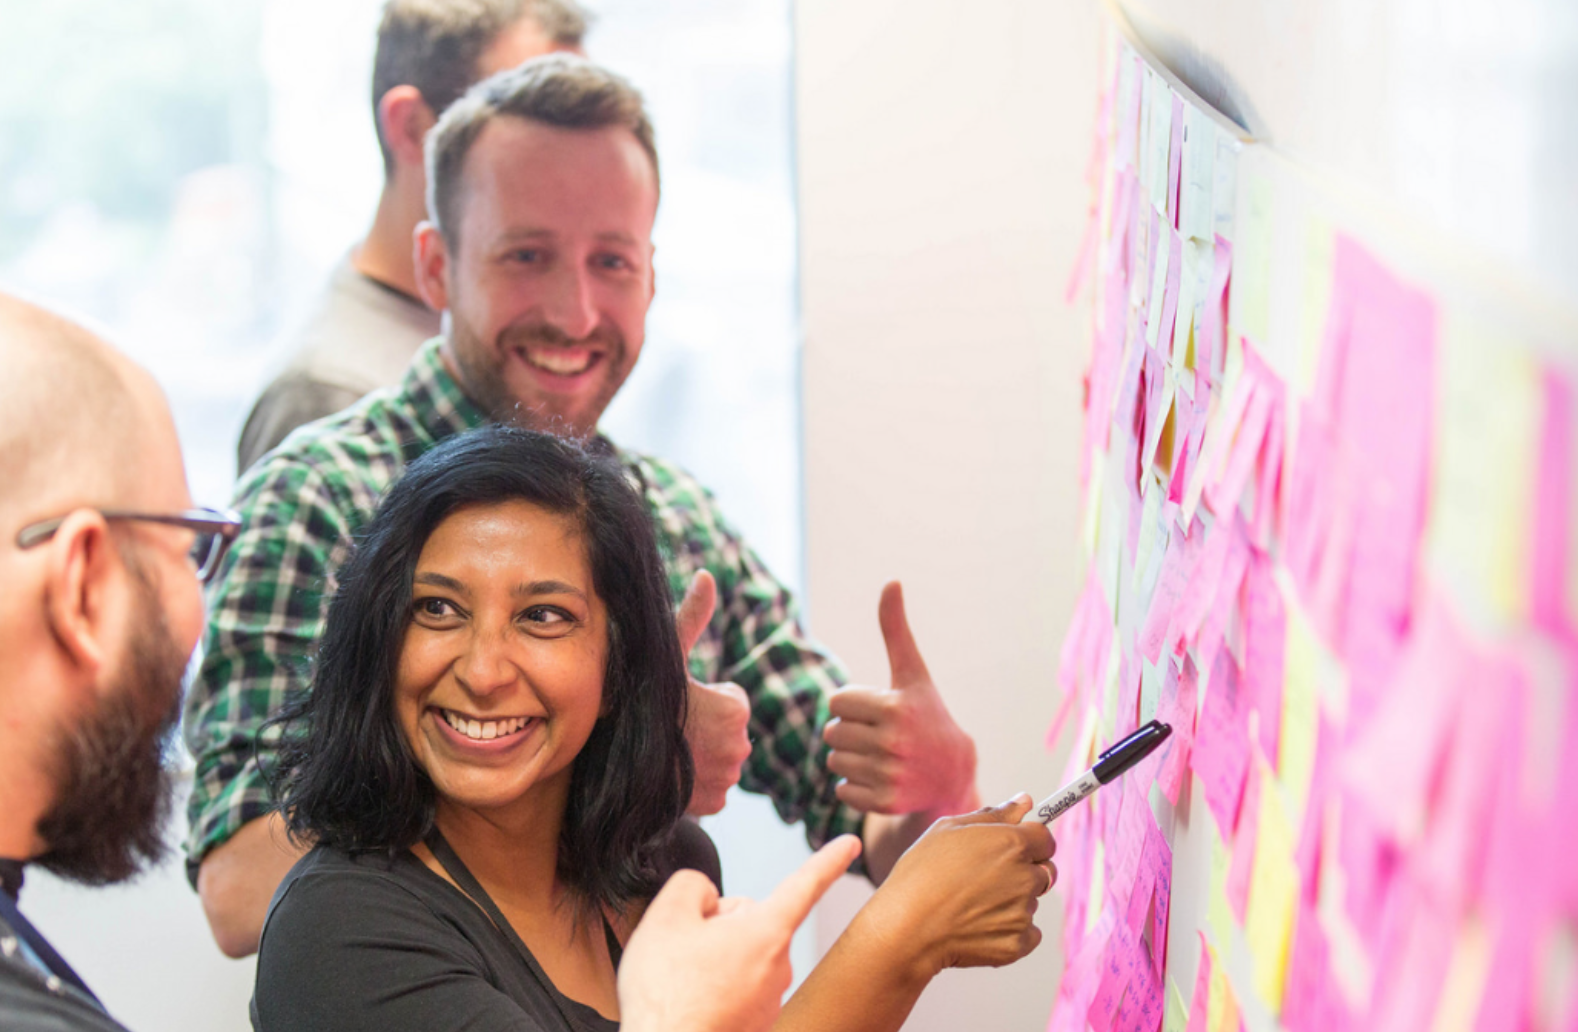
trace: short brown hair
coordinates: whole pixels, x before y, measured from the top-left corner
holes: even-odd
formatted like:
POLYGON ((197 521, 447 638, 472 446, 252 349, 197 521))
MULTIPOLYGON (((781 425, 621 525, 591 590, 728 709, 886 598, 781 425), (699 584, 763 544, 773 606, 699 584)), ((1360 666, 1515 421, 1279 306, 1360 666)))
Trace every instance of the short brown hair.
POLYGON ((466 157, 485 126, 497 116, 513 116, 559 128, 592 130, 613 127, 629 129, 651 161, 655 184, 658 179, 658 162, 653 131, 640 93, 623 78, 581 57, 554 53, 528 61, 517 68, 503 71, 477 84, 447 109, 426 138, 427 214, 451 248, 457 244, 459 188, 466 157))
POLYGON ((372 87, 375 127, 387 175, 395 165, 377 112, 380 101, 389 90, 402 85, 415 86, 436 117, 478 80, 481 55, 503 31, 529 17, 559 46, 580 49, 590 21, 589 13, 575 0, 387 0, 378 31, 372 87))

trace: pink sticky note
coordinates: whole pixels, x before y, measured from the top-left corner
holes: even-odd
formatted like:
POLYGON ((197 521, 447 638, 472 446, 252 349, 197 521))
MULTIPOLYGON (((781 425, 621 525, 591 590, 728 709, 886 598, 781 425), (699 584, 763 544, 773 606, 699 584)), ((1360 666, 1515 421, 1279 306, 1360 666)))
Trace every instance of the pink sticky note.
POLYGON ((1208 1008, 1212 967, 1211 953, 1206 943, 1203 931, 1197 933, 1201 943, 1197 977, 1191 1004, 1186 1032, 1209 1032, 1207 1025, 1208 1008))
POLYGON ((1168 193, 1168 211, 1171 217, 1171 224, 1175 229, 1178 225, 1179 213, 1179 201, 1184 118, 1183 100, 1176 94, 1172 93, 1171 137, 1169 150, 1168 193))
POLYGON ((1230 242, 1217 234, 1215 238, 1213 272, 1204 302, 1196 343, 1196 368, 1206 372, 1212 383, 1219 378, 1225 353, 1225 323, 1232 262, 1232 247, 1230 242))
POLYGON ((1067 952, 1067 967, 1059 988, 1058 997, 1049 1032, 1087 1032, 1087 1015, 1101 980, 1101 967, 1113 922, 1111 910, 1104 911, 1089 935, 1084 937, 1077 949, 1067 952))
POLYGON ((1204 533, 1196 533, 1195 539, 1176 540, 1161 561, 1161 573, 1157 580, 1157 590, 1150 595, 1150 609, 1146 613, 1146 621, 1139 631, 1139 653, 1155 664, 1161 662, 1161 651, 1168 640, 1168 628, 1190 586, 1190 578, 1195 575, 1195 566, 1199 559, 1199 538, 1204 537, 1204 533))
POLYGON ((1245 657, 1244 681, 1245 695, 1253 708, 1259 712, 1259 738, 1262 750, 1273 767, 1277 764, 1278 746, 1282 717, 1286 616, 1281 595, 1273 576, 1271 558, 1254 550, 1244 581, 1245 657))
POLYGON ((1430 1028, 1444 983, 1457 930, 1457 919, 1434 901, 1424 899, 1420 893, 1405 888, 1394 894, 1390 904, 1396 914, 1380 953, 1373 1000, 1367 1026, 1377 1032, 1412 1032, 1430 1028))
POLYGON ((1376 827, 1394 841, 1411 843, 1419 840, 1440 764, 1458 715, 1463 692, 1482 690, 1481 686, 1467 684, 1464 678, 1474 666, 1465 647, 1466 639, 1439 594, 1427 591, 1412 634, 1389 689, 1371 717, 1352 721, 1350 745, 1344 755, 1341 776, 1359 805, 1367 811, 1376 827))
POLYGON ((1233 535, 1238 532, 1236 513, 1216 520, 1206 535, 1192 578, 1174 616, 1174 633, 1185 642, 1194 642, 1215 601, 1216 592, 1225 571, 1233 535))
POLYGON ((1358 931, 1362 940, 1373 946, 1378 944, 1389 893, 1397 875, 1399 856, 1394 846, 1380 831, 1367 811, 1356 805, 1341 808, 1337 859, 1344 873, 1344 897, 1342 901, 1349 919, 1358 931))
POLYGON ((1274 786, 1264 785, 1263 769, 1257 764, 1252 764, 1235 834, 1225 893, 1233 912, 1241 925, 1245 918, 1253 867, 1255 849, 1258 844, 1259 834, 1258 822, 1260 807, 1260 795, 1262 791, 1275 791, 1274 786))
POLYGON ((1197 369, 1194 373, 1196 384, 1196 392, 1191 402, 1186 392, 1175 396, 1175 411, 1180 414, 1176 431, 1173 469, 1168 490, 1168 502, 1181 505, 1184 500, 1188 480, 1200 451, 1209 403, 1209 388, 1201 385, 1202 375, 1197 369))
POLYGON ((1134 973, 1137 957, 1136 938, 1121 918, 1115 924, 1106 945, 1105 954, 1102 960, 1097 990, 1087 1013, 1090 1026, 1098 1032, 1107 1032, 1113 1027, 1120 1003, 1134 973))
MULTIPOLYGON (((1119 235, 1110 242, 1105 256, 1107 268, 1109 272, 1126 262, 1128 255, 1129 235, 1134 224, 1131 220, 1131 216, 1137 185, 1133 169, 1124 167, 1118 170, 1114 182, 1113 203, 1111 224, 1119 235)), ((1123 303, 1128 304, 1126 290, 1122 297, 1123 303)), ((1124 277, 1126 284, 1128 271, 1125 266, 1124 277)))
POLYGON ((1252 535, 1256 543, 1268 551, 1281 532, 1281 520, 1282 472, 1284 447, 1286 394, 1285 385, 1273 376, 1265 386, 1271 394, 1265 437, 1260 454, 1255 477, 1255 511, 1252 535))
POLYGON ((1238 602, 1242 582, 1249 558, 1249 544, 1242 533, 1234 533, 1229 540, 1227 560, 1215 592, 1212 608, 1195 639, 1197 662, 1201 669, 1215 669, 1216 659, 1234 609, 1238 602))
POLYGON ((1120 1010, 1112 1027, 1117 1032, 1159 1032, 1164 1015, 1165 1005, 1164 985, 1161 976, 1144 959, 1142 952, 1135 960, 1133 971, 1120 1010))
POLYGON ((1123 782, 1121 808, 1114 833, 1109 840, 1107 849, 1108 873, 1107 885, 1109 896, 1126 904, 1133 892, 1150 828, 1156 826, 1146 793, 1137 788, 1133 779, 1125 776, 1123 782))
POLYGON ((1240 700, 1241 686, 1237 668, 1230 655, 1224 651, 1217 653, 1216 664, 1211 677, 1191 756, 1191 767, 1201 779, 1207 802, 1223 835, 1232 834, 1236 826, 1249 762, 1249 744, 1245 713, 1240 700))
POLYGON ((1140 653, 1153 664, 1159 663, 1167 640, 1172 620, 1190 591, 1191 582, 1203 548, 1205 533, 1197 518, 1190 534, 1181 538, 1176 535, 1167 551, 1138 641, 1140 653))
POLYGON ((1231 428, 1224 428, 1224 432, 1233 435, 1225 466, 1219 479, 1206 485, 1206 497, 1213 511, 1220 516, 1236 510, 1245 490, 1264 441, 1274 398, 1274 390, 1256 376, 1253 383, 1247 407, 1235 433, 1231 428))
POLYGON ((1144 371, 1145 383, 1144 427, 1142 448, 1139 459, 1141 475, 1150 468, 1164 428, 1167 411, 1165 362, 1156 350, 1147 346, 1144 371))
POLYGON ((1147 869, 1151 886, 1150 924, 1148 937, 1151 945, 1151 960, 1156 972, 1166 971, 1166 955, 1169 927, 1173 852, 1159 826, 1152 824, 1148 830, 1146 846, 1141 864, 1147 869))
POLYGON ((1301 907, 1296 917, 1293 942, 1281 1014, 1282 1025, 1289 1032, 1337 1032, 1347 1026, 1345 1008, 1331 979, 1329 945, 1316 913, 1312 908, 1301 907))
POLYGON ((1535 521, 1531 559, 1532 614, 1536 625, 1556 634, 1573 625, 1578 616, 1567 612, 1565 576, 1570 568, 1568 554, 1573 525, 1573 495, 1575 419, 1574 388, 1572 382, 1553 367, 1544 370, 1544 404, 1535 507, 1535 521))
MULTIPOLYGON (((1093 348, 1090 366, 1086 379, 1084 430, 1084 446, 1082 450, 1081 483, 1088 483, 1090 460, 1093 453, 1107 450, 1114 398, 1119 386, 1123 349, 1123 327, 1103 327, 1093 335, 1093 348)), ((1109 290, 1113 289, 1109 276, 1109 290)))
MULTIPOLYGON (((1444 770, 1434 793, 1425 843, 1415 854, 1421 879, 1431 886, 1437 898, 1461 908, 1480 893, 1498 767, 1509 757, 1523 753, 1518 727, 1506 702, 1517 695, 1518 670, 1498 658, 1475 656, 1462 672, 1461 711, 1444 754, 1444 770)), ((1570 823, 1572 811, 1564 810, 1570 823)))
POLYGON ((1167 224, 1163 232, 1167 238, 1169 251, 1167 276, 1160 325, 1157 337, 1158 343, 1170 341, 1173 337, 1179 299, 1182 259, 1182 239, 1179 233, 1171 224, 1167 224))
POLYGON ((1173 728, 1162 763, 1157 772, 1157 783, 1172 805, 1177 805, 1193 746, 1198 686, 1198 675, 1192 659, 1185 655, 1175 691, 1170 699, 1164 697, 1163 704, 1158 711, 1158 718, 1173 728))
POLYGON ((1339 650, 1350 671, 1350 690, 1358 706, 1368 705, 1383 689, 1409 623, 1417 552, 1423 529, 1434 406, 1436 313, 1431 295, 1405 285, 1355 241, 1341 234, 1336 237, 1331 306, 1316 390, 1329 400, 1331 420, 1355 495, 1352 552, 1339 650))
POLYGON ((1064 296, 1065 303, 1072 305, 1080 289, 1088 278, 1096 250, 1100 223, 1100 209, 1099 202, 1091 206, 1081 244, 1066 284, 1064 296))

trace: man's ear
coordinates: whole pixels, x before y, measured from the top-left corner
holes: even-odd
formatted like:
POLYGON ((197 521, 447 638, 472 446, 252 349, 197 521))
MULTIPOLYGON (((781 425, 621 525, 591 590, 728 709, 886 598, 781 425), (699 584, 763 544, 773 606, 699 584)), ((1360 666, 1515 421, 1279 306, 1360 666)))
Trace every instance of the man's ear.
POLYGON ((414 267, 418 292, 424 301, 435 311, 443 312, 449 308, 448 281, 450 269, 450 258, 443 235, 432 222, 424 220, 417 225, 413 235, 414 267))
POLYGON ((423 147, 426 133, 436 122, 436 117, 417 88, 410 85, 400 85, 390 89, 379 99, 377 111, 384 142, 400 166, 423 165, 423 147))
POLYGON ((52 634, 71 661, 93 677, 109 660, 111 593, 113 583, 122 571, 122 564, 104 517, 93 510, 81 509, 70 514, 46 544, 45 614, 52 634))

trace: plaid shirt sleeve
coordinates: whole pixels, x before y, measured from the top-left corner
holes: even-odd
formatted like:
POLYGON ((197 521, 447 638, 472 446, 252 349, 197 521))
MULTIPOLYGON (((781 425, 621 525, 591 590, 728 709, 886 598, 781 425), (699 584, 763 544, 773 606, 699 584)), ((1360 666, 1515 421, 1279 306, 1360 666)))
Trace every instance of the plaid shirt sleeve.
POLYGON ((188 873, 194 884, 198 867, 208 851, 229 839, 245 823, 268 813, 273 805, 263 769, 277 749, 281 730, 263 726, 284 707, 288 695, 309 685, 311 661, 323 621, 323 603, 332 588, 332 573, 347 556, 352 535, 339 496, 344 490, 311 465, 277 457, 256 468, 241 486, 236 505, 245 522, 208 595, 209 616, 201 664, 187 699, 183 731, 196 766, 189 806, 188 873))
POLYGON ((828 718, 828 694, 848 680, 834 659, 811 640, 801 626, 795 601, 718 510, 712 494, 677 467, 643 456, 634 462, 655 518, 674 595, 681 598, 696 572, 706 567, 718 581, 719 601, 712 621, 690 656, 691 675, 707 683, 735 682, 750 696, 752 752, 741 775, 741 788, 768 795, 785 823, 804 822, 807 840, 814 849, 842 833, 860 833, 863 814, 838 801, 834 789, 839 779, 826 768, 829 751, 821 735, 828 718))

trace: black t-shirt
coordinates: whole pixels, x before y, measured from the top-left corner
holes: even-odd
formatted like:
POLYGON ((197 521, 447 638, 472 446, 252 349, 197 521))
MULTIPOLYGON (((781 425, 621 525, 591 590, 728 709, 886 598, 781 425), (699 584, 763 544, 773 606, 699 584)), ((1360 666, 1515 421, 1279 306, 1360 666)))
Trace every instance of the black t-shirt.
MULTIPOLYGON (((408 852, 392 858, 380 855, 353 856, 320 845, 295 865, 273 898, 261 940, 251 1015, 256 1032, 581 1032, 616 1032, 618 1024, 560 993, 471 899, 408 852)), ((717 881, 716 851, 699 827, 682 821, 673 866, 700 869, 717 881)))

